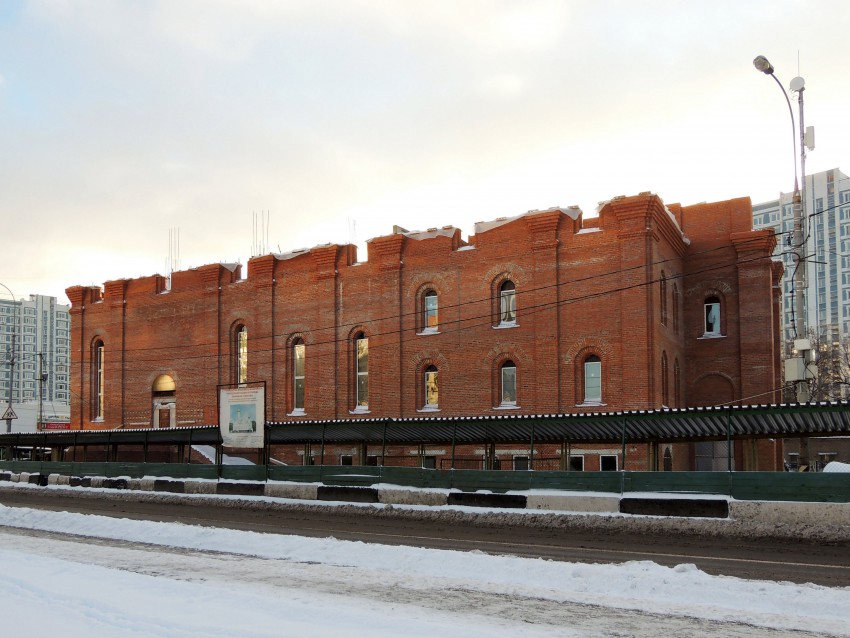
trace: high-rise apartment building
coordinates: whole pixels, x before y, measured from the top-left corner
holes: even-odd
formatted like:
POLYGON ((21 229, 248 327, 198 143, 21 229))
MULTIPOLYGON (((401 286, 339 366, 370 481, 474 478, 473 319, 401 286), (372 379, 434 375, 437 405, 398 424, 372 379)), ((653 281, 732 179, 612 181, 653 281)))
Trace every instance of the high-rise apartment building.
POLYGON ((68 305, 59 304, 54 296, 30 295, 29 300, 0 299, 0 401, 0 405, 8 404, 10 385, 13 405, 37 403, 40 399, 45 406, 45 414, 52 414, 58 411, 66 413, 70 395, 69 378, 70 317, 68 305), (14 357, 14 367, 8 365, 14 357))
MULTIPOLYGON (((809 330, 815 331, 819 338, 831 342, 846 341, 850 336, 850 178, 837 168, 806 176, 803 194, 807 219, 804 229, 806 323, 809 330)), ((753 228, 774 228, 778 239, 775 254, 785 264, 785 275, 782 282, 782 327, 787 341, 804 335, 794 335, 795 313, 799 311, 795 306, 795 270, 794 249, 791 241, 793 233, 793 193, 781 193, 779 199, 759 204, 753 206, 753 228)))

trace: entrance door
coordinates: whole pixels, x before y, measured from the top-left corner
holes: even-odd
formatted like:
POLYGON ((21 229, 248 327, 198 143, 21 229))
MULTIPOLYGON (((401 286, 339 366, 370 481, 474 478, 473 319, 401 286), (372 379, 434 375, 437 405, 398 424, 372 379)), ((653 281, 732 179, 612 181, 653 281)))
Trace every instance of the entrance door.
POLYGON ((161 407, 158 411, 158 422, 157 426, 161 428, 165 428, 170 427, 170 409, 161 407))

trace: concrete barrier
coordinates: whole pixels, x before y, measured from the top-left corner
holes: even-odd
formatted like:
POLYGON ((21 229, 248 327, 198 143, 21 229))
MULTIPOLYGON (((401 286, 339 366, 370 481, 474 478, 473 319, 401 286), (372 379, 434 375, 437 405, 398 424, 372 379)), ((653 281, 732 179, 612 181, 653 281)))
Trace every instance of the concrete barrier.
POLYGON ((383 504, 402 505, 445 506, 448 501, 448 491, 409 490, 378 488, 378 496, 379 502, 383 504))
POLYGON ((447 504, 474 507, 486 507, 503 508, 524 509, 527 505, 527 496, 518 494, 501 494, 478 492, 450 492, 448 495, 447 504))
POLYGON ((182 481, 178 481, 162 479, 155 479, 154 482, 153 490, 158 492, 181 493, 185 493, 184 483, 182 481))
POLYGON ((186 481, 184 484, 184 492, 188 494, 217 494, 217 483, 213 481, 186 481))
POLYGON ((265 490, 265 483, 242 483, 222 481, 217 483, 216 494, 221 495, 257 496, 264 496, 265 490))
POLYGON ((363 487, 333 486, 324 485, 317 488, 317 499, 324 501, 335 501, 365 503, 375 503, 379 502, 378 495, 378 490, 374 488, 363 487))
POLYGON ((297 484, 275 483, 267 483, 265 487, 265 496, 271 497, 292 499, 299 500, 317 500, 318 485, 314 484, 297 484))
POLYGON ((555 494, 540 495, 531 494, 527 496, 527 509, 542 510, 556 510, 572 512, 603 513, 619 513, 620 496, 614 496, 559 495, 555 494))
POLYGON ((738 521, 775 524, 809 524, 850 526, 850 503, 797 502, 773 501, 742 501, 732 500, 730 504, 730 518, 738 521))
POLYGON ((728 518, 729 514, 728 500, 722 499, 642 498, 622 497, 620 501, 620 512, 626 514, 661 516, 728 518))

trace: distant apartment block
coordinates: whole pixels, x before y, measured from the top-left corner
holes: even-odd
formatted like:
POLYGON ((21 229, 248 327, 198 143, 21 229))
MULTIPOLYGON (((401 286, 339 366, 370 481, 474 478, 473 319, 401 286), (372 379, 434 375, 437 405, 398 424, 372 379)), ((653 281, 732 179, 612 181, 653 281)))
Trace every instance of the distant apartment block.
MULTIPOLYGON (((806 176, 804 194, 808 222, 804 228, 806 264, 806 322, 809 329, 814 330, 823 338, 833 342, 846 340, 850 335, 850 178, 837 168, 806 176)), ((792 240, 793 230, 793 193, 781 193, 779 199, 759 204, 753 206, 753 229, 773 228, 778 238, 774 256, 782 259, 785 267, 785 275, 782 282, 782 327, 786 340, 793 339, 795 280, 792 240)))
POLYGON ((0 299, 0 404, 8 403, 10 383, 13 404, 22 404, 36 402, 40 399, 45 403, 68 404, 70 395, 69 386, 69 365, 70 323, 69 306, 57 303, 56 297, 31 294, 29 300, 0 299), (9 360, 14 355, 14 370, 10 371, 9 360), (41 375, 47 375, 43 380, 39 380, 41 375))

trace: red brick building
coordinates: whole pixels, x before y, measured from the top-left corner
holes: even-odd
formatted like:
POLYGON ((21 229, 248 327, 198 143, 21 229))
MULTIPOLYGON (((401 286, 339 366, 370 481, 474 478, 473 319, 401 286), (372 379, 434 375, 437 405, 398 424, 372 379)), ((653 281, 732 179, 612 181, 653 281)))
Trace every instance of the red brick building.
MULTIPOLYGON (((81 427, 151 427, 216 423, 216 386, 245 380, 267 382, 267 420, 602 411, 777 401, 781 384, 778 328, 781 267, 770 259, 776 241, 771 230, 753 231, 749 198, 693 206, 665 205, 657 196, 646 193, 605 202, 596 218, 584 219, 579 209, 550 209, 479 224, 466 242, 454 226, 378 237, 368 241, 368 261, 358 263, 354 245, 325 245, 281 255, 272 254, 250 259, 245 280, 238 265, 213 264, 173 274, 170 284, 165 276, 109 281, 102 288, 75 286, 66 291, 72 305, 72 422, 81 427)), ((776 452, 754 447, 740 465, 773 470, 776 452)))

